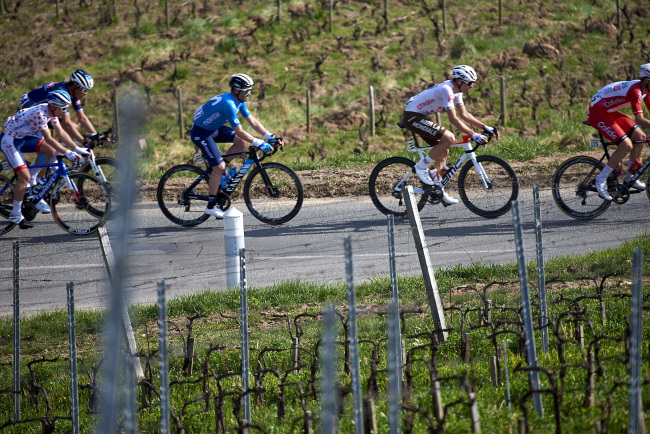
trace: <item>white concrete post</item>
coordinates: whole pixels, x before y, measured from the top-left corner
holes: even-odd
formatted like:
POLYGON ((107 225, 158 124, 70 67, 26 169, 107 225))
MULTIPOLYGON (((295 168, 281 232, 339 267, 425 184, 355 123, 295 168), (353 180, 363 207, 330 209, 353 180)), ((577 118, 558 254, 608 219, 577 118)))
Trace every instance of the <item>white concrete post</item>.
POLYGON ((226 265, 226 271, 227 287, 232 288, 240 286, 240 257, 239 250, 245 248, 244 235, 243 214, 234 207, 227 210, 224 214, 224 231, 225 243, 226 265))

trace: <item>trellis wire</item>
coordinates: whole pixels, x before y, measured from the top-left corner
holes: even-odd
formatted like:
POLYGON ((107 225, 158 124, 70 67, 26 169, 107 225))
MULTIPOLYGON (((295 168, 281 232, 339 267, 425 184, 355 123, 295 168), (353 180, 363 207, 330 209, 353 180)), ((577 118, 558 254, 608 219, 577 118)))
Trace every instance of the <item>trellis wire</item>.
POLYGON ((250 385, 249 376, 250 371, 249 354, 249 337, 248 322, 247 299, 247 290, 245 273, 246 269, 245 260, 245 248, 239 249, 240 271, 240 309, 242 356, 242 382, 243 396, 244 418, 246 422, 251 423, 251 407, 249 389, 250 385))
POLYGON ((16 422, 21 420, 21 406, 20 397, 21 393, 20 376, 20 299, 19 295, 20 283, 20 241, 13 241, 13 315, 14 321, 13 325, 14 337, 14 418, 16 422))
POLYGON ((523 231, 521 223, 519 208, 519 203, 516 199, 511 202, 515 237, 515 241, 520 283, 523 312, 523 317, 525 326, 526 344, 528 359, 528 364, 532 368, 529 372, 530 387, 533 392, 534 407, 538 414, 543 417, 543 408, 541 399, 539 381, 539 372, 536 370, 537 366, 537 360, 534 333, 534 329, 528 284, 528 278, 523 240, 523 231))
POLYGON ((74 303, 74 283, 70 281, 67 285, 68 315, 69 346, 70 378, 70 392, 71 408, 72 432, 76 434, 79 433, 79 413, 78 390, 77 363, 76 340, 76 329, 74 303))
POLYGON ((353 398, 355 429, 356 434, 362 434, 364 430, 363 408, 361 382, 359 344, 357 326, 357 319, 356 298, 354 284, 354 273, 351 242, 351 236, 347 235, 344 239, 344 246, 345 252, 348 311, 349 341, 350 351, 351 379, 353 398))
POLYGON ((533 187, 534 205, 535 227, 536 242, 537 262, 538 284, 538 294, 540 302, 540 309, 539 320, 542 336, 542 348, 545 353, 548 353, 549 349, 548 315, 546 290, 543 245, 542 227, 541 218, 541 206, 539 194, 539 186, 533 187))
POLYGON ((159 280, 157 284, 158 296, 158 316, 159 344, 160 348, 159 353, 160 387, 160 399, 161 415, 159 429, 161 434, 168 434, 170 431, 170 418, 169 395, 168 350, 168 346, 167 339, 168 335, 167 326, 166 297, 165 293, 166 289, 164 280, 159 280))

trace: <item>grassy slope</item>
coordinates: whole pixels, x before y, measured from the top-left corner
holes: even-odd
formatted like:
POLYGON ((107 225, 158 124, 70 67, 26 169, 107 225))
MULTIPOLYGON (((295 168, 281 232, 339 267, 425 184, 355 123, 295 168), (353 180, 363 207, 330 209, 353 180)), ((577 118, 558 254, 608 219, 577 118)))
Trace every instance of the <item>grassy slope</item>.
POLYGON ((281 158, 299 168, 346 164, 347 157, 358 152, 353 165, 376 161, 379 154, 403 148, 401 134, 394 124, 407 97, 447 77, 452 65, 465 62, 476 67, 482 80, 466 99, 472 112, 492 124, 500 117, 499 76, 507 77, 507 136, 494 151, 511 159, 526 160, 538 155, 580 148, 591 131, 579 123, 585 116, 585 105, 593 92, 611 80, 633 78, 639 64, 650 60, 645 37, 650 29, 650 6, 625 6, 620 33, 608 23, 616 23, 615 2, 600 0, 584 1, 504 2, 503 24, 499 27, 497 2, 446 1, 446 32, 436 33, 434 24, 443 29, 440 5, 429 0, 390 2, 388 28, 383 21, 383 2, 335 1, 333 33, 329 32, 327 1, 283 2, 282 22, 276 22, 277 2, 269 0, 230 2, 169 2, 170 30, 165 30, 164 3, 152 0, 75 2, 63 0, 58 21, 53 4, 46 2, 24 4, 6 0, 11 13, 1 16, 0 54, 4 67, 0 74, 0 99, 4 115, 11 115, 19 95, 49 80, 64 80, 74 67, 83 67, 93 74, 97 83, 86 103, 87 111, 100 130, 112 123, 112 88, 135 83, 149 103, 148 146, 142 166, 153 178, 157 169, 188 159, 194 151, 187 140, 179 140, 174 89, 182 88, 186 127, 195 108, 213 95, 225 91, 230 73, 241 71, 251 74, 258 84, 250 105, 253 112, 272 131, 285 136, 291 145, 281 158), (368 138, 368 85, 374 86, 377 118, 377 136, 368 138), (305 133, 306 90, 310 86, 312 97, 312 134, 305 133), (539 57, 522 53, 528 42, 547 43, 547 54, 539 57), (33 23, 34 30, 26 31, 25 22, 33 23))

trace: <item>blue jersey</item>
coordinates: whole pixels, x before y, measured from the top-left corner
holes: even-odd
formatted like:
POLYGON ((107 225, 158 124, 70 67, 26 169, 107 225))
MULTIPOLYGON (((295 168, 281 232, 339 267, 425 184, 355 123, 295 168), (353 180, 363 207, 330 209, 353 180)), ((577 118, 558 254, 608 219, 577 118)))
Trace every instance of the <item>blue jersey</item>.
MULTIPOLYGON (((68 92, 68 82, 50 82, 31 91, 24 95, 20 102, 22 108, 28 108, 45 102, 48 94, 54 90, 63 90, 68 92)), ((78 112, 83 110, 81 103, 79 99, 72 98, 72 107, 78 112)))
POLYGON ((240 102, 233 96, 231 92, 228 92, 214 97, 197 109, 193 117, 193 121, 195 125, 208 131, 215 131, 228 122, 234 128, 240 124, 237 114, 241 111, 242 114, 245 118, 251 115, 244 102, 240 102))

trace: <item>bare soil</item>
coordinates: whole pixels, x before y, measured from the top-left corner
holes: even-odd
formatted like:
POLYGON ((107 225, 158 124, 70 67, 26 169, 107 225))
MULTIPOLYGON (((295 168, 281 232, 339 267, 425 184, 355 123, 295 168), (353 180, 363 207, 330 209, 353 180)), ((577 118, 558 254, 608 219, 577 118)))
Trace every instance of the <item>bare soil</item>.
MULTIPOLYGON (((324 167, 317 170, 301 171, 297 172, 303 184, 306 198, 330 198, 368 195, 368 179, 374 165, 347 169, 333 169, 329 167, 324 167)), ((541 157, 525 162, 514 162, 510 163, 517 175, 521 189, 537 185, 541 188, 549 188, 551 184, 553 175, 558 166, 569 157, 567 154, 541 157)), ((141 181, 139 188, 139 200, 143 202, 156 201, 156 191, 158 180, 141 181)), ((595 157, 600 153, 593 153, 595 157)))

